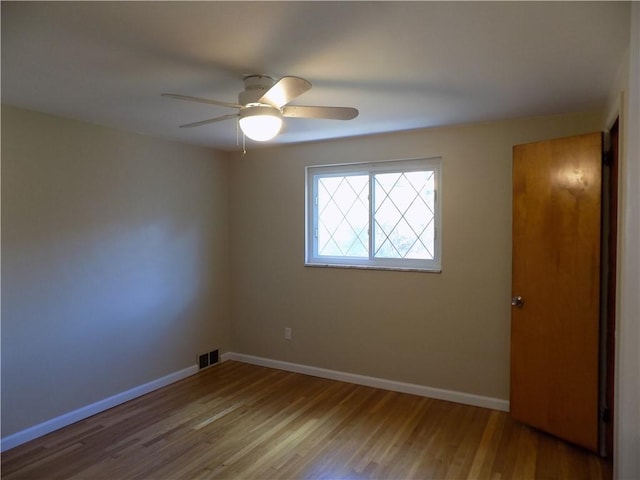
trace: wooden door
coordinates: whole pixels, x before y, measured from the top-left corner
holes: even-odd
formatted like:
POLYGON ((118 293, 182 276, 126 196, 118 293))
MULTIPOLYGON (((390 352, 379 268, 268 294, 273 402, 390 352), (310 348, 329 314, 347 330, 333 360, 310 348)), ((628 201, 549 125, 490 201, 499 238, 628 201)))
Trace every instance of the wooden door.
POLYGON ((595 452, 598 448, 598 418, 601 202, 602 133, 585 135, 515 146, 513 150, 513 241, 512 304, 511 327, 511 385, 510 408, 514 418, 595 452))

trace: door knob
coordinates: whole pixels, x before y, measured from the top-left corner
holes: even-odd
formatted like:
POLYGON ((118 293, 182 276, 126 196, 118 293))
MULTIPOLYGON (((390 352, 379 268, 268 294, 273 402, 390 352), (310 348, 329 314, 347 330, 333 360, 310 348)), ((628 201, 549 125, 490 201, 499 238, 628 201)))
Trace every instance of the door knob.
POLYGON ((522 308, 524 304, 524 301, 522 297, 520 296, 513 296, 511 300, 511 305, 520 308, 522 308))

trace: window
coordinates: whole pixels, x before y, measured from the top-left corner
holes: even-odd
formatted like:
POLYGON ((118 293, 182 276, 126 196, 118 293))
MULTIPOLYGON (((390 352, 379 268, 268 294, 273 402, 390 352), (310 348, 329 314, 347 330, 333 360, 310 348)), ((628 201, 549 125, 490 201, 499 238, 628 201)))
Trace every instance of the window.
POLYGON ((441 179, 441 162, 439 158, 431 159, 405 160, 376 163, 307 167, 307 230, 306 265, 328 265, 376 268, 440 271, 440 200, 438 196, 441 179))

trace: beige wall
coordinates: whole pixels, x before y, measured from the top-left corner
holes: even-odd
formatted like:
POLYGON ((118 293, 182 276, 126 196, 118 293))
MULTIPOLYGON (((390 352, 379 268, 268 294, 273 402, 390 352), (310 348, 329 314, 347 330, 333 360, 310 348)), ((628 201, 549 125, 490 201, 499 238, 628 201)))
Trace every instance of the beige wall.
POLYGON ((602 114, 595 114, 546 117, 411 132, 255 150, 233 159, 231 174, 232 298, 232 345, 236 352, 498 398, 509 399, 509 363, 511 247, 511 171, 512 145, 602 129, 602 114), (304 267, 305 167, 309 165, 422 157, 441 156, 443 163, 442 274, 304 267), (284 340, 283 327, 292 327, 293 340, 284 340))
POLYGON ((228 164, 224 155, 207 150, 8 107, 2 107, 2 437, 195 364, 197 353, 215 348, 229 349, 228 164))

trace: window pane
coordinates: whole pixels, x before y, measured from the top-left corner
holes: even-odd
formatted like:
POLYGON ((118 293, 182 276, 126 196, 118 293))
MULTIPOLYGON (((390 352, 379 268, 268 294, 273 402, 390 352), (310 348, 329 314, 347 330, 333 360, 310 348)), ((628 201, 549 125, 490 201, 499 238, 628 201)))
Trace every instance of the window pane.
POLYGON ((331 256, 368 257, 368 231, 369 227, 368 186, 368 175, 352 175, 348 176, 330 176, 318 178, 318 226, 317 235, 318 255, 331 256))
POLYGON ((374 221, 374 257, 381 258, 434 259, 434 218, 435 204, 434 187, 434 171, 412 171, 414 172, 374 174, 374 189, 375 202, 374 221))

